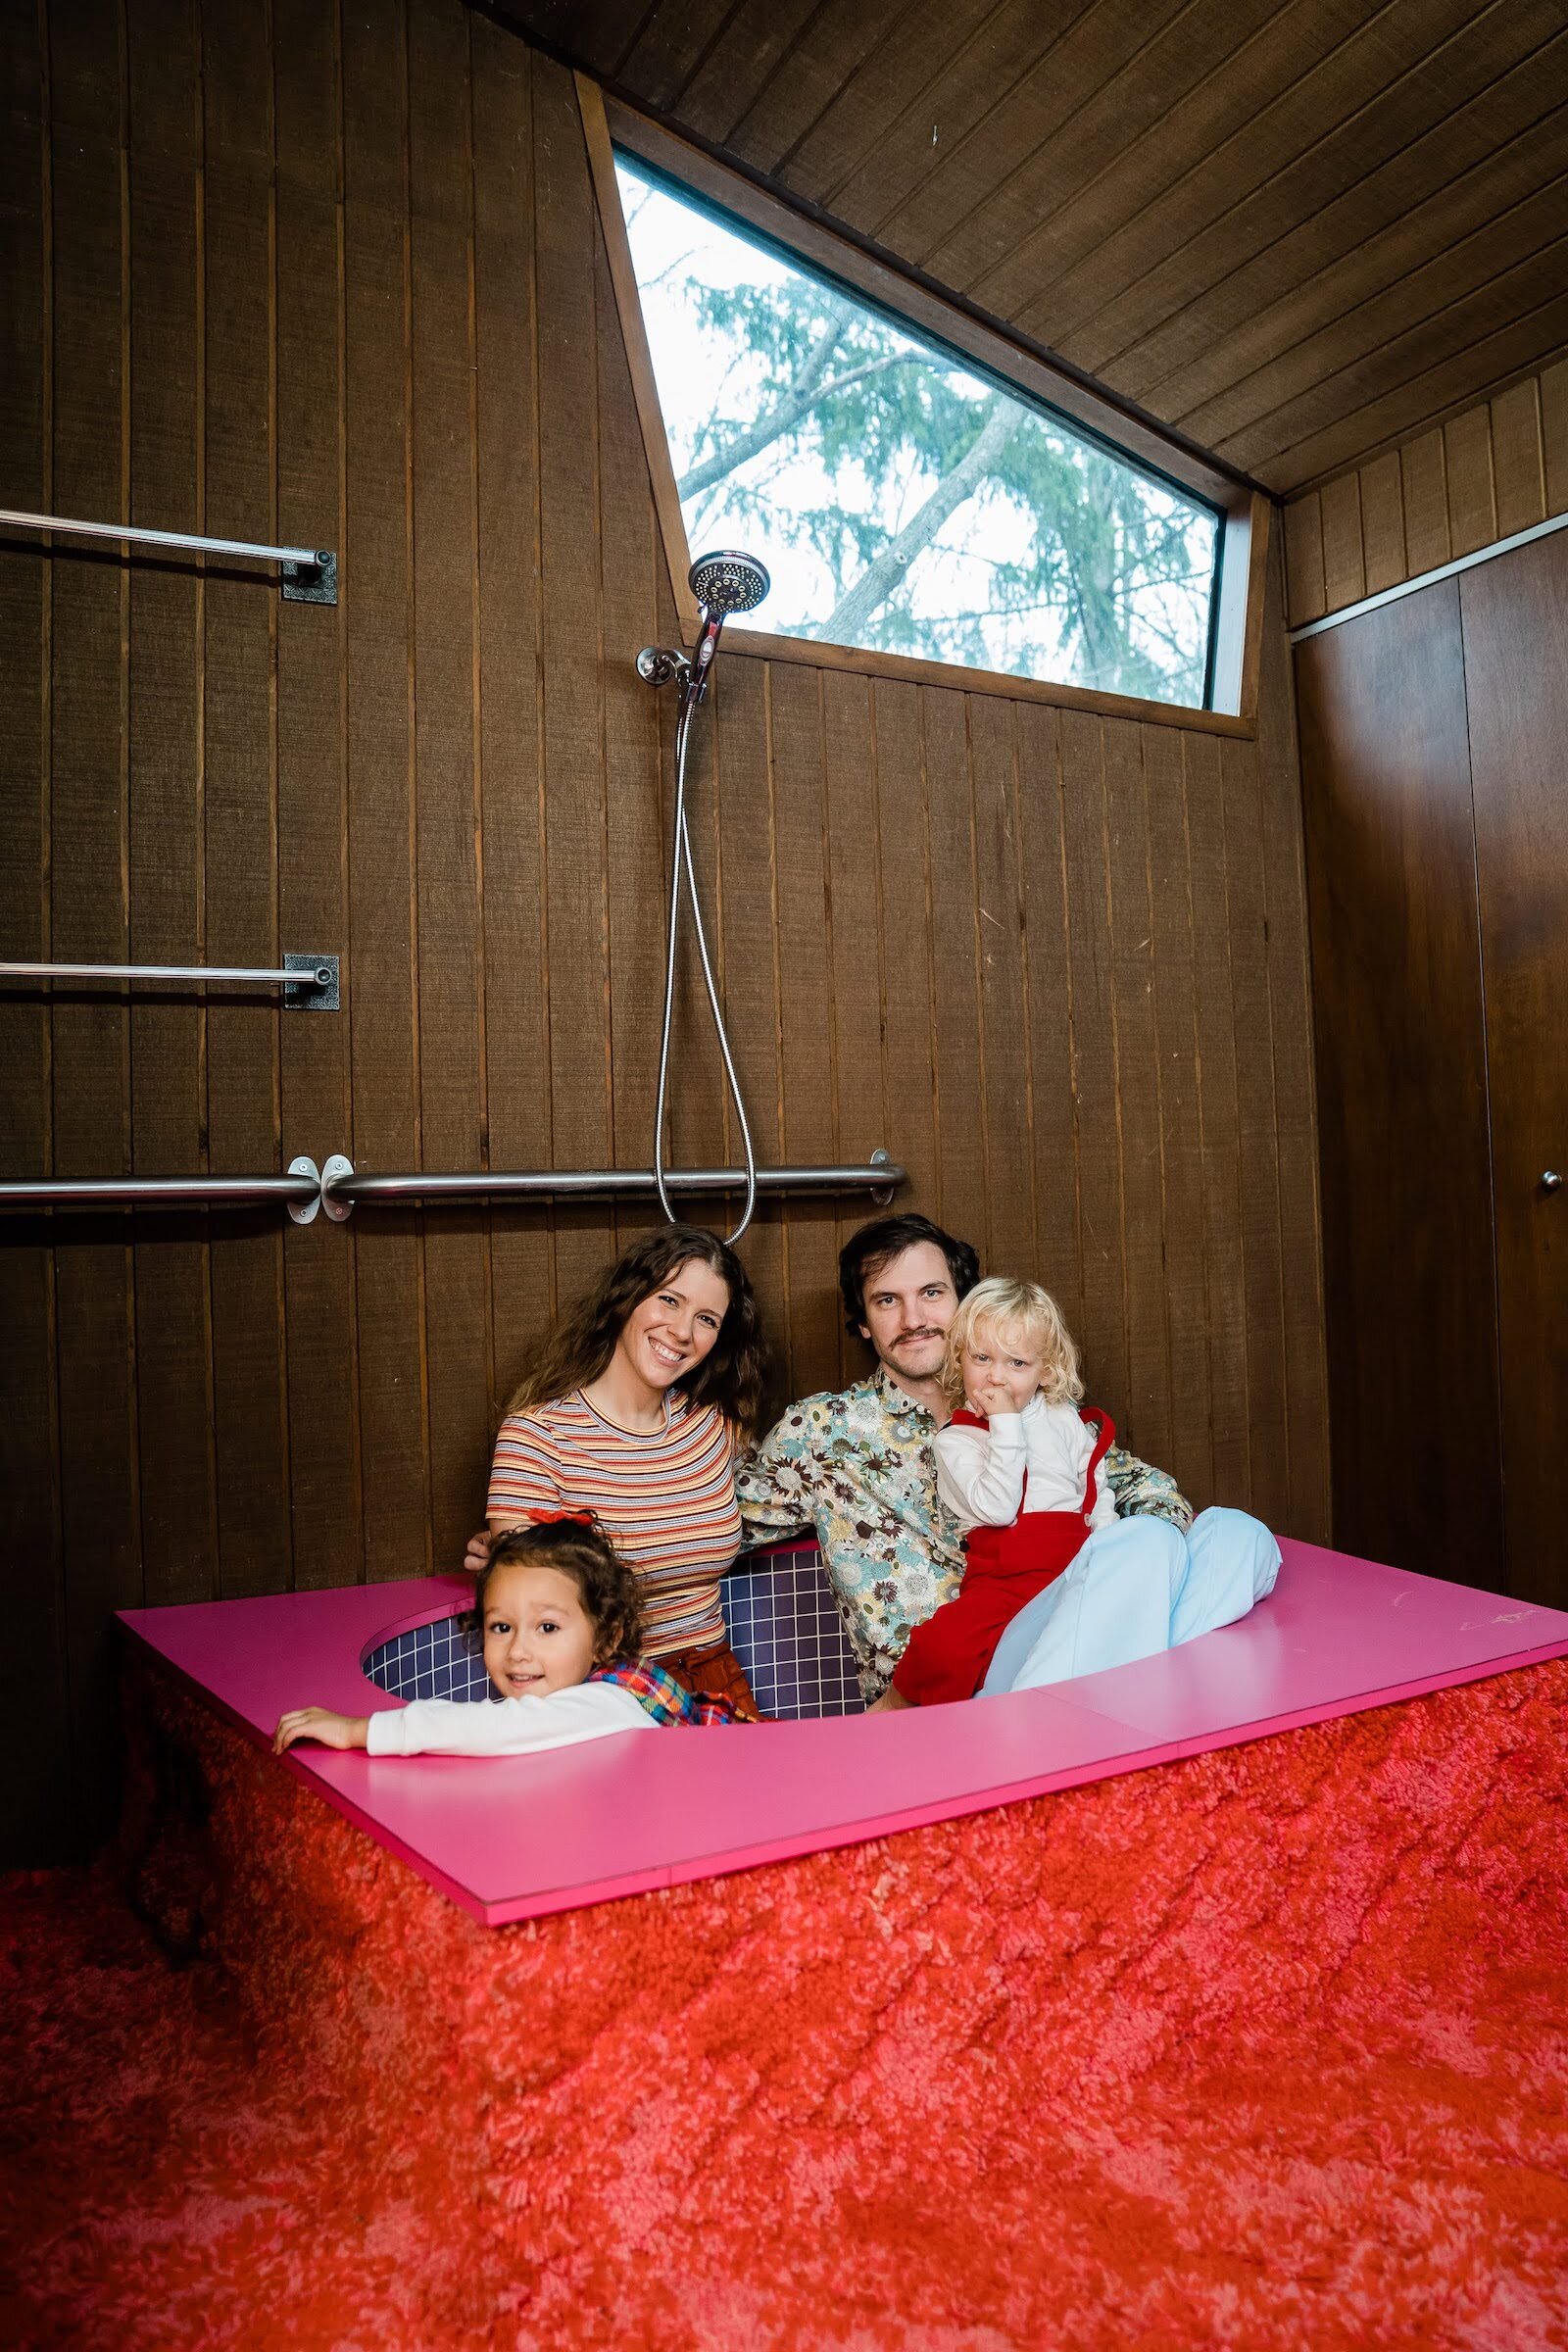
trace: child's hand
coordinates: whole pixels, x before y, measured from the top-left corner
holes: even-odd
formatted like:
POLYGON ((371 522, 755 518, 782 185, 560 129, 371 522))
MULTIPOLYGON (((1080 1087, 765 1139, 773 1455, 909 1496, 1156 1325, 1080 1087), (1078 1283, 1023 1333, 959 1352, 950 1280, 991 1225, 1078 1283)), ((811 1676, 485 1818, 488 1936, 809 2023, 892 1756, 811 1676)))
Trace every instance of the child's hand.
POLYGON ((1004 1365, 1000 1368, 999 1377, 1007 1394, 1009 1401, 1006 1405, 992 1408, 1021 1413, 1032 1400, 1039 1388, 1038 1369, 1032 1364, 1016 1370, 1004 1365))
POLYGON ((311 1739, 335 1749, 346 1750, 367 1747, 368 1718, 353 1718, 318 1707, 312 1706, 286 1713, 280 1718, 274 1734, 274 1753, 280 1754, 301 1739, 311 1739))
POLYGON ((1012 1403, 1010 1389, 997 1368, 991 1367, 984 1371, 972 1374, 966 1389, 971 1409, 987 1418, 999 1413, 1007 1413, 1021 1409, 1012 1403))

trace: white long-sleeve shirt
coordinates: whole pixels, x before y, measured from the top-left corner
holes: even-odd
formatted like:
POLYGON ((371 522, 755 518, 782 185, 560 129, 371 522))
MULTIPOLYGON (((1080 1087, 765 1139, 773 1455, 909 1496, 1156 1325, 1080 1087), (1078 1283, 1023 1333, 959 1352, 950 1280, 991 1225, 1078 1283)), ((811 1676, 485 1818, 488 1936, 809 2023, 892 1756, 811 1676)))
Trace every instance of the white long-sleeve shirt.
POLYGON ((555 1748, 635 1729, 661 1728, 631 1691, 616 1684, 590 1681, 546 1694, 468 1702, 440 1699, 415 1699, 401 1709, 378 1710, 368 1717, 367 1747, 370 1755, 441 1753, 474 1756, 499 1756, 555 1748))
MULTIPOLYGON (((1079 1511, 1084 1507, 1086 1475, 1096 1443, 1095 1433, 1070 1403, 1047 1404, 1038 1393, 1021 1413, 992 1414, 988 1429, 951 1423, 933 1438, 939 1495, 966 1534, 974 1526, 1009 1527, 1021 1512, 1079 1511)), ((1095 1491, 1088 1523, 1092 1531, 1110 1525, 1116 1517, 1115 1502, 1102 1463, 1095 1472, 1095 1491)))

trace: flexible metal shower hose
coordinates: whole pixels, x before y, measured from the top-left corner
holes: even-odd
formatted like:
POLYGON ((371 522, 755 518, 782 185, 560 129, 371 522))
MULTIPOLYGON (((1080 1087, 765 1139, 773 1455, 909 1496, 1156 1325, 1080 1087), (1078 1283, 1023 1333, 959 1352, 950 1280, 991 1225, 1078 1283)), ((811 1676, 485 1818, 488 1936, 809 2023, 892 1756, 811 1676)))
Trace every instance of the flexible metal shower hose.
POLYGON ((675 975, 681 879, 684 872, 706 988, 731 1096, 740 1125, 747 1178, 744 1209, 738 1225, 724 1239, 731 1245, 743 1236, 753 1218, 758 1183, 753 1141, 718 999, 699 899, 685 809, 686 758, 695 703, 685 703, 677 722, 675 745, 676 786, 670 880, 665 983, 656 1107, 654 1169, 661 1203, 670 1223, 680 1222, 666 1190, 663 1143, 675 975))

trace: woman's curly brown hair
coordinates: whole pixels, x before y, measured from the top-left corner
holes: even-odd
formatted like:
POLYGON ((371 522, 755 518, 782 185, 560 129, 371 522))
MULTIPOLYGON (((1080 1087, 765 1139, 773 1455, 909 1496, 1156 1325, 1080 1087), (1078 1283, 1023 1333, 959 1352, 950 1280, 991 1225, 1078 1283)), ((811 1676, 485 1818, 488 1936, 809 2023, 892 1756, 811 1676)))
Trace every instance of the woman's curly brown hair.
POLYGON ((765 1358, 756 1301, 744 1266, 724 1243, 707 1230, 679 1224, 657 1231, 625 1250, 559 1320, 508 1404, 509 1416, 563 1398, 599 1378, 609 1364, 621 1331, 632 1312, 684 1265, 696 1260, 712 1270, 728 1286, 729 1303, 712 1349, 678 1386, 691 1405, 715 1405, 744 1440, 755 1435, 760 1409, 765 1358))
POLYGON ((463 1634, 470 1649, 481 1654, 487 1594, 494 1575, 503 1566, 519 1562, 556 1569, 573 1582, 595 1632, 594 1665, 602 1668, 639 1655, 644 1639, 642 1594, 636 1574, 619 1556, 597 1524, 585 1517, 565 1517, 532 1523, 504 1533, 495 1542, 488 1562, 476 1580, 474 1607, 462 1618, 463 1634))

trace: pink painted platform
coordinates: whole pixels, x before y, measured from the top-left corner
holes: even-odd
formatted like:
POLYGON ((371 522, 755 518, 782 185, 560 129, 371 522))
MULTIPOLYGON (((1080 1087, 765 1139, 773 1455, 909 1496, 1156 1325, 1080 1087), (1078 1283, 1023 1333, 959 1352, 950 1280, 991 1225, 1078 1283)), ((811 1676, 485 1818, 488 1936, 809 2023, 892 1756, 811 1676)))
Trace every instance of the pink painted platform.
MULTIPOLYGON (((1568 1615, 1285 1540, 1277 1592, 1245 1621, 1152 1659, 1050 1688, 930 1710, 602 1740, 538 1756, 489 1760, 378 1758, 301 1747, 277 1762, 479 1920, 496 1926, 838 1846, 1274 1734, 1568 1653, 1568 1615)), ((281 1711, 312 1702, 358 1715, 387 1700, 362 1674, 359 1661, 396 1632, 453 1614, 470 1588, 455 1577, 121 1613, 127 1632, 248 1735, 267 1744, 281 1711)))

